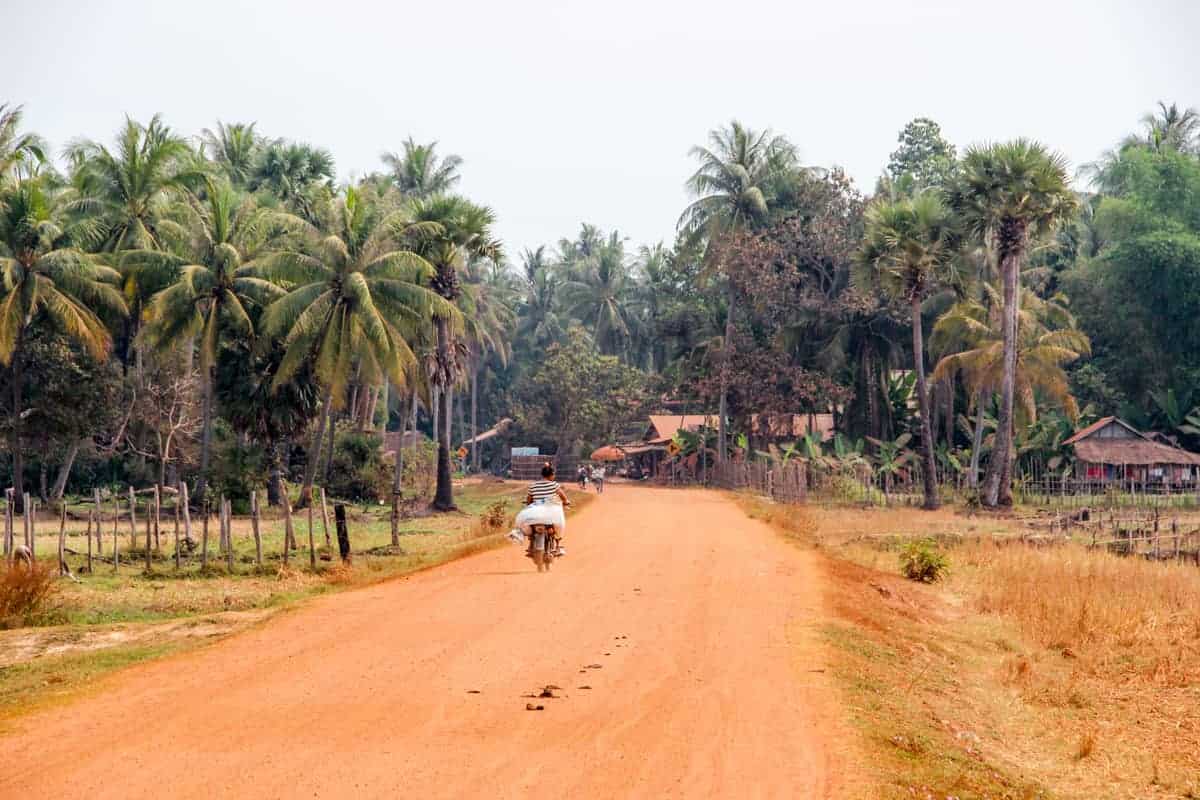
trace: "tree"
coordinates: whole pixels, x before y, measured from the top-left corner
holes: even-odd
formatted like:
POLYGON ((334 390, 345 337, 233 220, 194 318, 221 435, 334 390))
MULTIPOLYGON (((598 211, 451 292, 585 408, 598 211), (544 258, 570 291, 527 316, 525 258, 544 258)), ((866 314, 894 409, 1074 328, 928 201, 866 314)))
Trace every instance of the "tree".
POLYGON ((570 314, 590 328, 594 340, 605 355, 627 355, 637 330, 636 308, 637 287, 626 263, 623 242, 615 230, 605 243, 588 256, 568 266, 570 278, 563 287, 563 296, 570 314))
MULTIPOLYGON (((1069 419, 1077 419, 1078 410, 1064 367, 1091 353, 1089 338, 1076 327, 1075 319, 1060 300, 1044 300, 1030 290, 1022 288, 1019 313, 1014 393, 1017 403, 1016 412, 1026 427, 1038 419, 1038 397, 1061 408, 1069 419)), ((934 381, 949 380, 961 376, 971 396, 980 404, 1002 385, 1005 373, 1004 328, 1004 310, 996 287, 984 284, 984 297, 961 300, 945 312, 936 322, 932 337, 933 349, 943 354, 932 373, 934 381)), ((979 407, 972 448, 971 471, 972 483, 977 475, 978 453, 983 447, 984 413, 979 407)))
POLYGON ((303 143, 290 142, 278 139, 262 146, 248 186, 254 191, 265 190, 309 221, 315 222, 316 209, 323 201, 309 196, 316 189, 331 188, 335 170, 335 161, 327 150, 303 143))
POLYGON ((203 503, 207 483, 211 450, 213 411, 213 369, 224 340, 231 335, 249 343, 254 341, 255 331, 251 315, 253 306, 264 307, 284 294, 284 289, 256 275, 255 257, 278 256, 286 249, 281 237, 303 228, 303 222, 287 213, 260 206, 253 197, 239 193, 227 183, 208 178, 202 197, 190 196, 176 213, 185 237, 172 252, 134 251, 125 254, 122 263, 135 263, 177 275, 173 283, 153 296, 144 337, 158 350, 172 350, 198 342, 200 382, 203 397, 200 469, 193 498, 203 503))
POLYGON ((459 196, 439 195, 411 204, 412 221, 426 224, 410 237, 414 248, 434 269, 429 285, 445 302, 434 311, 433 317, 436 336, 436 350, 432 364, 433 384, 438 390, 440 408, 435 411, 442 421, 439 429, 437 487, 432 507, 441 511, 454 510, 450 454, 452 407, 452 389, 463 372, 462 353, 458 347, 455 327, 461 328, 461 318, 454 306, 462 294, 460 274, 471 257, 500 259, 500 246, 493 236, 494 213, 487 207, 476 205, 459 196))
POLYGON ((116 285, 119 276, 73 244, 87 232, 71 220, 59 195, 48 189, 43 178, 33 177, 0 187, 0 365, 11 367, 10 450, 13 461, 13 483, 19 497, 23 488, 22 400, 24 341, 31 326, 44 320, 84 347, 96 358, 104 358, 111 346, 111 335, 96 310, 119 315, 125 312, 124 302, 116 285))
POLYGON ((23 169, 27 172, 33 165, 42 163, 45 159, 45 146, 40 137, 33 133, 20 133, 23 108, 0 102, 0 185, 18 175, 23 169))
POLYGON ((262 139, 255 131, 255 123, 225 123, 218 121, 216 129, 204 129, 202 136, 205 153, 220 169, 235 188, 242 189, 248 188, 257 168, 262 151, 262 139))
POLYGON ((559 316, 560 304, 558 298, 561 287, 561 280, 549 264, 545 254, 545 246, 539 246, 535 251, 525 250, 522 255, 522 275, 524 286, 524 297, 520 306, 517 334, 517 345, 531 353, 544 350, 552 343, 561 341, 565 332, 565 325, 559 316))
MULTIPOLYGON (((776 181, 797 167, 796 149, 787 139, 768 130, 757 132, 733 120, 728 127, 711 131, 709 135, 709 147, 694 146, 689 153, 700 165, 687 182, 687 187, 695 199, 685 210, 677 225, 690 239, 707 242, 706 258, 710 264, 720 263, 719 251, 727 234, 766 220, 776 181)), ((728 380, 719 400, 718 459, 724 461, 726 454, 726 424, 728 380)), ((731 341, 734 323, 734 290, 729 288, 724 341, 731 341)), ((729 358, 725 357, 721 366, 722 372, 726 371, 729 358)))
POLYGON ((925 371, 921 307, 923 302, 936 287, 954 282, 954 268, 960 246, 957 220, 935 191, 925 190, 914 198, 874 204, 867 211, 865 235, 855 279, 863 287, 880 286, 887 295, 907 302, 911 314, 913 359, 920 416, 921 447, 924 476, 925 509, 932 510, 939 506, 934 446, 931 429, 931 406, 925 371))
POLYGON ((406 385, 406 370, 411 370, 417 360, 407 340, 432 316, 446 319, 448 326, 460 318, 457 310, 425 285, 435 276, 430 263, 405 245, 405 237, 419 230, 432 236, 434 226, 413 226, 406 210, 368 202, 355 187, 348 187, 319 209, 320 228, 314 231, 313 253, 278 252, 259 259, 255 270, 264 277, 288 281, 292 290, 266 308, 260 323, 263 335, 283 338, 284 354, 271 385, 278 390, 307 364, 323 391, 323 405, 306 467, 301 502, 310 502, 323 433, 332 410, 343 406, 347 386, 357 372, 371 383, 388 379, 399 388, 406 385))
POLYGON ((928 118, 918 117, 906 124, 898 137, 899 147, 891 153, 887 167, 887 174, 894 183, 902 183, 906 178, 911 179, 917 189, 946 186, 956 170, 956 151, 954 146, 944 139, 939 124, 928 118))
POLYGON ((390 170, 392 181, 405 196, 419 200, 450 192, 460 180, 459 169, 463 160, 458 155, 437 156, 437 141, 418 145, 410 136, 403 144, 403 155, 391 152, 382 154, 381 159, 390 170))
POLYGON ((591 446, 611 440, 623 423, 638 418, 648 398, 646 377, 639 370, 621 363, 616 357, 599 354, 585 329, 577 326, 568 331, 565 343, 551 345, 536 367, 514 387, 516 420, 528 440, 553 443, 559 454, 571 453, 581 443, 591 446))
POLYGON ((1003 286, 1003 337, 1004 367, 1000 390, 999 427, 985 477, 983 501, 986 506, 1010 505, 1013 431, 1013 408, 1018 347, 1019 276, 1031 243, 1051 232, 1075 213, 1078 203, 1069 181, 1065 160, 1038 143, 1023 138, 1011 142, 970 148, 965 154, 960 175, 951 191, 951 203, 971 231, 994 248, 1003 286))

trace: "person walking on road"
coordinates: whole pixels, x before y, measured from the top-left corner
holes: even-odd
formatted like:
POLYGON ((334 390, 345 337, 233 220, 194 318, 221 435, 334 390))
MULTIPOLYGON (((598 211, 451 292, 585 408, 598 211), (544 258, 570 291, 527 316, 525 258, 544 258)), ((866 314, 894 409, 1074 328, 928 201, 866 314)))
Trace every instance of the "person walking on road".
POLYGON ((603 493, 605 474, 605 468, 601 465, 597 465, 592 468, 591 475, 591 481, 595 484, 597 494, 603 493))

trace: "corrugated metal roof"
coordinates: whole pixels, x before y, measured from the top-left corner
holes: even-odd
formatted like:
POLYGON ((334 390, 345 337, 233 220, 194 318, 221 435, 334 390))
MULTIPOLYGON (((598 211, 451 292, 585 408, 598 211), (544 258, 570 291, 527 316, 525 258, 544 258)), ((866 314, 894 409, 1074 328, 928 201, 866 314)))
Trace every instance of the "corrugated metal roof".
POLYGON ((716 415, 697 414, 699 415, 649 415, 650 429, 646 432, 648 441, 655 443, 662 443, 672 440, 679 429, 692 430, 705 426, 715 428, 718 424, 716 415))

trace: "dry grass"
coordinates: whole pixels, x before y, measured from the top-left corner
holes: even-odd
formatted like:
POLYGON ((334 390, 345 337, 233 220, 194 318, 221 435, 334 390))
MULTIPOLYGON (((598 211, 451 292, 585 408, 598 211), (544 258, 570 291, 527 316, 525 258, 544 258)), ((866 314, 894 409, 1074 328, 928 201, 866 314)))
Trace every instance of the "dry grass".
POLYGON ((1017 541, 1022 521, 1014 518, 958 515, 951 508, 928 514, 915 509, 791 508, 749 500, 750 512, 823 549, 832 607, 839 621, 826 631, 835 652, 835 671, 847 705, 867 745, 878 782, 871 798, 1060 798, 1097 799, 1200 798, 1200 569, 1121 557, 1075 545, 1036 548, 1017 541), (930 587, 901 580, 896 550, 905 540, 934 537, 947 551, 953 568, 949 582, 930 587))
POLYGON ((43 560, 29 566, 18 561, 8 565, 0 565, 0 630, 27 624, 45 616, 60 587, 58 580, 57 569, 43 560))

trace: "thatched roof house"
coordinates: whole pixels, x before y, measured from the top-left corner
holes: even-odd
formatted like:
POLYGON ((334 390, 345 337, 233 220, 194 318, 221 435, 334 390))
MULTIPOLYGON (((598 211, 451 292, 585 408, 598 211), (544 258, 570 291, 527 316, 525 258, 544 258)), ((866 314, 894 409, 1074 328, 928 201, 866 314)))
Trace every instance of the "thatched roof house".
POLYGON ((1194 480, 1200 463, 1200 455, 1167 444, 1137 430, 1119 418, 1110 416, 1103 418, 1079 431, 1065 441, 1063 445, 1073 447, 1076 458, 1076 474, 1078 478, 1098 481, 1123 480, 1176 483, 1194 480))

